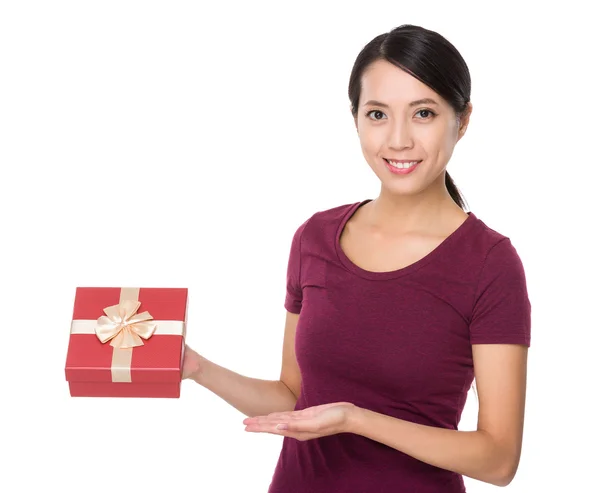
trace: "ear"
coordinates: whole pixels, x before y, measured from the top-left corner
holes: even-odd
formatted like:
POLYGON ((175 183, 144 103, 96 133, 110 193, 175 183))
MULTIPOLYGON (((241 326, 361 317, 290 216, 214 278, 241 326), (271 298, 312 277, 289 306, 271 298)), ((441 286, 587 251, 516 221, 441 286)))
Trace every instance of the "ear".
POLYGON ((467 107, 460 118, 459 123, 458 135, 457 142, 463 137, 466 132, 469 122, 473 107, 472 102, 467 103, 467 107))

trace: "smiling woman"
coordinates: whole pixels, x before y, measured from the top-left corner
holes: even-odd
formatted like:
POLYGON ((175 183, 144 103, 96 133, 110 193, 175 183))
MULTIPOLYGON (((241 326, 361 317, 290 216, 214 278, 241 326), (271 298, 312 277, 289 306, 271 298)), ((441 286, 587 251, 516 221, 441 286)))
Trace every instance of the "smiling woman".
POLYGON ((510 483, 519 462, 523 421, 526 350, 530 342, 530 311, 523 266, 509 239, 490 228, 465 207, 464 199, 446 169, 458 141, 465 135, 472 109, 470 100, 471 82, 468 66, 453 45, 436 32, 408 24, 374 38, 359 54, 351 72, 348 93, 364 159, 382 183, 379 197, 318 212, 297 229, 290 254, 286 308, 301 315, 296 330, 296 352, 303 387, 294 411, 247 419, 248 430, 284 434, 283 447, 269 492, 334 491, 354 492, 375 491, 465 492, 463 474, 498 486, 510 483), (467 392, 476 376, 481 406, 477 431, 457 431, 467 392), (286 430, 275 429, 280 422, 288 425, 286 430))
POLYGON ((464 475, 495 485, 508 485, 516 473, 520 458, 524 416, 527 351, 530 344, 531 310, 523 265, 509 238, 491 228, 465 208, 464 200, 446 169, 458 141, 465 135, 472 109, 470 76, 465 62, 453 45, 439 34, 418 26, 404 25, 371 40, 358 55, 350 76, 349 91, 351 110, 365 160, 381 183, 380 196, 316 212, 298 227, 291 241, 284 306, 287 311, 281 378, 278 382, 250 379, 198 358, 189 348, 186 352, 187 374, 250 416, 244 420, 247 432, 272 433, 285 438, 268 493, 352 493, 403 491, 465 493, 464 475), (479 417, 476 431, 457 430, 470 386, 475 379, 479 397, 479 417))

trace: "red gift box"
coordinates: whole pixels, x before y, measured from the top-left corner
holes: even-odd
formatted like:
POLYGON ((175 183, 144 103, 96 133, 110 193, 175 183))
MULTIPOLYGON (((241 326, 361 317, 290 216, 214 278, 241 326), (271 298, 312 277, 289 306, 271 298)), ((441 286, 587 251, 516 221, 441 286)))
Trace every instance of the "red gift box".
POLYGON ((180 397, 180 390, 187 318, 188 288, 117 288, 77 287, 65 371, 72 397, 155 397, 176 398, 180 397))

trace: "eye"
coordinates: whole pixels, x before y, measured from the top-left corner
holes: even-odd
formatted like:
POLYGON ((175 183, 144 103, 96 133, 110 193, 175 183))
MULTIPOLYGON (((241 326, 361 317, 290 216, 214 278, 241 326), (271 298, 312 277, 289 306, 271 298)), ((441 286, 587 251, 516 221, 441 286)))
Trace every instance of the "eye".
MULTIPOLYGON (((432 111, 428 109, 422 109, 418 111, 417 110, 417 114, 422 114, 423 112, 431 114, 433 116, 435 116, 437 114, 432 111)), ((427 119, 425 118, 419 118, 422 119, 427 119)))
MULTIPOLYGON (((418 111, 417 110, 417 115, 421 115, 422 116, 418 118, 420 119, 427 119, 430 115, 433 119, 437 114, 431 110, 427 109, 422 109, 418 111), (423 116, 423 114, 424 113, 427 115, 423 116)), ((373 114, 386 115, 380 110, 370 110, 364 115, 376 121, 383 119, 378 117, 373 118, 369 115, 373 114)))
MULTIPOLYGON (((368 116, 372 113, 377 113, 383 115, 385 114, 382 111, 378 110, 372 110, 368 112, 367 112, 365 116, 370 117, 368 116)), ((380 120, 380 118, 375 118, 376 121, 380 120)))

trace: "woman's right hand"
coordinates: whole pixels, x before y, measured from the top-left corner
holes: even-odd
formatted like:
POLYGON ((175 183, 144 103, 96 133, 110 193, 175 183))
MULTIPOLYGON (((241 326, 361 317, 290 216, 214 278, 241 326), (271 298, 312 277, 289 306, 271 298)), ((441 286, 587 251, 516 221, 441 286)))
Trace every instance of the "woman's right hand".
POLYGON ((186 344, 185 346, 184 355, 182 375, 182 379, 197 379, 202 371, 204 358, 186 344))

